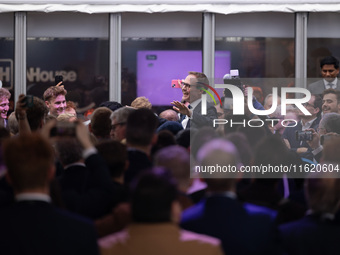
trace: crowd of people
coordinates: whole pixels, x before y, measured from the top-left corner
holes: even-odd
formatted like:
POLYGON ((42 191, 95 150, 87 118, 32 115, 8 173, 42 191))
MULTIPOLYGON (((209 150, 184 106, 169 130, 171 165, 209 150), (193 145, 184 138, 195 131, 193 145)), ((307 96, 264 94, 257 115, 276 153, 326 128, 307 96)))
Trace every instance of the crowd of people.
MULTIPOLYGON (((333 57, 326 57, 320 65, 325 83, 310 86, 312 97, 303 105, 311 115, 306 115, 297 108, 288 108, 284 117, 279 110, 266 117, 272 120, 262 127, 215 125, 215 120, 254 120, 263 118, 246 110, 243 116, 233 116, 230 105, 225 104, 230 96, 226 91, 220 103, 203 105, 202 98, 210 82, 203 73, 191 72, 181 83, 183 98, 171 102, 172 107, 156 115, 148 98, 138 97, 128 107, 112 101, 103 102, 93 112, 88 120, 77 114, 76 103, 66 100, 67 91, 62 84, 49 87, 41 98, 25 95, 19 96, 13 113, 8 117, 10 91, 0 87, 0 250, 5 254, 202 254, 337 254, 338 248, 337 235, 340 231, 340 181, 339 177, 340 151, 340 89, 338 85, 339 61, 333 57), (278 171, 273 176, 257 172, 240 172, 241 166, 291 166, 301 175, 278 171), (197 172, 195 166, 205 170, 217 165, 230 167, 238 171, 205 171, 197 172), (282 126, 283 119, 292 124, 282 126), (297 136, 303 130, 303 135, 297 136)), ((273 95, 267 95, 263 101, 253 98, 253 107, 260 110, 272 109, 273 95)))

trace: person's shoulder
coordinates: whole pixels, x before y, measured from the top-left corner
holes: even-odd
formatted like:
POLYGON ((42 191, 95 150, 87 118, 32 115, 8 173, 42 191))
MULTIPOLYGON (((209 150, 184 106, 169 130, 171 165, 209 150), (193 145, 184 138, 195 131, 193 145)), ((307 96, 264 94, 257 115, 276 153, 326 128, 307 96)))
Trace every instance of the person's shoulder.
POLYGON ((320 80, 319 80, 309 84, 308 86, 308 90, 313 94, 322 94, 322 92, 324 89, 324 83, 322 79, 320 80))
POLYGON ((109 249, 114 246, 120 243, 125 243, 129 237, 129 235, 126 228, 124 230, 111 234, 101 238, 98 240, 98 244, 101 249, 109 249))
POLYGON ((186 230, 181 229, 180 232, 180 239, 182 243, 188 243, 186 244, 192 243, 199 244, 201 249, 205 246, 206 248, 210 248, 215 247, 217 248, 221 246, 221 241, 217 238, 210 236, 202 234, 200 234, 186 230))
POLYGON ((88 218, 78 214, 76 214, 67 210, 62 209, 54 207, 53 207, 52 211, 53 210, 55 218, 57 219, 57 218, 65 224, 71 226, 78 225, 79 227, 81 226, 85 227, 94 228, 93 222, 88 218))

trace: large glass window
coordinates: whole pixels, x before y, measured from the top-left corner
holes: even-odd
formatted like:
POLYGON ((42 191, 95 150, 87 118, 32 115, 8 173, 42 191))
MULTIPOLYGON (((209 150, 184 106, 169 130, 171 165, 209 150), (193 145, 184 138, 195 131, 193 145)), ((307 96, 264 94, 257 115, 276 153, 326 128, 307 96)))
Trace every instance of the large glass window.
POLYGON ((153 14, 122 13, 122 103, 129 105, 136 97, 141 96, 147 97, 155 108, 162 108, 162 106, 169 106, 171 101, 181 99, 182 94, 180 89, 171 87, 171 79, 184 79, 189 71, 202 71, 202 44, 201 40, 202 18, 202 14, 198 13, 175 13, 153 14))
MULTIPOLYGON (((242 81, 248 85, 259 87, 262 91, 262 100, 266 95, 272 91, 272 87, 290 86, 294 86, 293 79, 289 79, 295 77, 295 61, 294 38, 294 14, 276 13, 249 13, 245 14, 221 15, 216 15, 216 32, 215 47, 216 51, 226 51, 230 52, 230 69, 234 69, 238 69, 242 81)), ((229 73, 230 70, 226 68, 225 74, 229 73)), ((215 77, 216 80, 223 78, 221 77, 215 77)))
POLYGON ((90 14, 68 13, 28 13, 27 22, 27 93, 37 96, 42 98, 43 92, 50 86, 55 85, 55 75, 63 75, 65 89, 68 91, 66 99, 76 102, 80 108, 91 106, 96 107, 102 102, 108 100, 109 56, 108 29, 108 14, 90 14))
POLYGON ((337 13, 310 13, 308 21, 307 46, 307 74, 309 83, 315 81, 320 80, 321 76, 320 67, 320 60, 325 57, 332 55, 340 60, 340 50, 339 46, 340 40, 340 29, 339 25, 340 19, 340 15, 337 13))
POLYGON ((0 14, 0 79, 2 87, 6 88, 10 90, 12 96, 10 102, 10 109, 8 113, 9 115, 14 109, 14 77, 14 13, 6 13, 4 14, 0 14))

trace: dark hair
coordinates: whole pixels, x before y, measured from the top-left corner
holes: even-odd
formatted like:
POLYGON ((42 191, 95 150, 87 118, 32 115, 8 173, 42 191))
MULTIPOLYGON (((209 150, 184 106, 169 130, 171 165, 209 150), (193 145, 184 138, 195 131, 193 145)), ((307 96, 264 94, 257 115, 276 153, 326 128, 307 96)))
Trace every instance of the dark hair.
POLYGON ((60 137, 62 138, 58 139, 55 145, 55 148, 57 152, 58 157, 63 166, 65 166, 76 162, 82 159, 82 154, 83 150, 82 146, 78 140, 76 138, 72 137, 60 137))
POLYGON ((31 130, 33 131, 37 130, 41 127, 42 123, 43 119, 44 120, 48 113, 48 109, 45 103, 42 99, 39 98, 34 96, 33 99, 33 105, 32 107, 28 107, 26 111, 27 117, 28 122, 31 130))
POLYGON ((313 94, 311 95, 315 97, 314 104, 314 108, 319 108, 319 112, 318 112, 317 116, 320 116, 322 111, 322 99, 320 95, 316 94, 313 94))
POLYGON ((333 56, 328 56, 324 58, 320 61, 320 68, 321 68, 325 65, 334 65, 334 66, 337 70, 339 67, 339 60, 333 56))
POLYGON ((154 113, 150 110, 145 108, 141 108, 134 111, 128 116, 126 130, 126 135, 127 143, 133 145, 138 145, 145 146, 150 144, 155 133, 158 125, 158 120, 154 113))
POLYGON ((29 134, 22 134, 4 141, 3 150, 3 154, 8 173, 11 179, 13 187, 19 192, 28 189, 32 189, 44 187, 48 186, 48 171, 54 164, 54 151, 49 141, 37 133, 33 133, 29 134))
POLYGON ((177 196, 177 185, 174 179, 171 175, 169 171, 164 168, 158 167, 146 172, 145 172, 136 180, 132 189, 132 218, 134 222, 171 222, 171 212, 172 202, 176 200, 177 196))
POLYGON ((325 90, 324 89, 322 96, 323 97, 327 94, 332 94, 336 95, 337 100, 338 102, 336 103, 340 104, 340 91, 330 88, 325 90))
POLYGON ((96 109, 95 109, 91 116, 91 129, 93 134, 97 137, 103 138, 107 138, 110 136, 111 126, 111 121, 110 117, 112 113, 112 112, 109 108, 105 107, 100 107, 96 109))
POLYGON ((102 102, 99 106, 100 107, 106 107, 110 109, 112 111, 114 111, 124 106, 118 102, 114 101, 104 101, 106 102, 102 102))

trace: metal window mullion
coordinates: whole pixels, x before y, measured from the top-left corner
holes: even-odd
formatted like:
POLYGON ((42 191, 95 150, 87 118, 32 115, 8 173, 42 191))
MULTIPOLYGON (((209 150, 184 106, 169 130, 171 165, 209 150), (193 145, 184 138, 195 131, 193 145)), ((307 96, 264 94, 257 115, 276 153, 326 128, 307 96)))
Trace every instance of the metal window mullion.
POLYGON ((14 89, 15 93, 14 96, 16 101, 20 94, 26 94, 27 73, 26 70, 26 58, 27 52, 26 48, 27 26, 27 16, 26 12, 15 12, 15 20, 14 43, 14 89))
POLYGON ((203 73, 205 73, 209 79, 211 83, 211 85, 214 85, 214 81, 215 61, 215 14, 213 13, 204 13, 203 16, 203 32, 202 36, 203 44, 203 53, 202 51, 203 57, 203 73))
POLYGON ((114 101, 121 102, 121 13, 111 13, 110 15, 109 42, 109 100, 114 101))
POLYGON ((306 88, 307 84, 306 82, 307 74, 307 31, 308 13, 296 13, 295 16, 295 78, 295 86, 297 87, 306 88))

